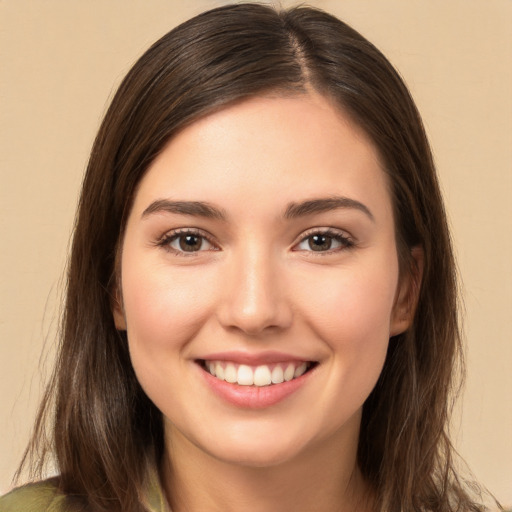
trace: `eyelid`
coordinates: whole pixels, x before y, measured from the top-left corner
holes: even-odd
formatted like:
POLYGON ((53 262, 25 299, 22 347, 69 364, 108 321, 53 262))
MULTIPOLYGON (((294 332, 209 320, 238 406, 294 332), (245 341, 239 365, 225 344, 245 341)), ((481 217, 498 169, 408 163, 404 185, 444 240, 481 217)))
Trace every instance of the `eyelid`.
POLYGON ((184 228, 177 228, 166 232, 156 240, 155 245, 159 246, 167 251, 180 256, 192 257, 196 256, 200 253, 220 250, 219 246, 213 241, 213 237, 210 233, 198 228, 186 227, 184 228), (210 249, 195 251, 190 251, 190 252, 178 250, 170 246, 170 242, 182 235, 191 235, 203 238, 205 240, 214 248, 210 249))
POLYGON ((316 228, 311 228, 301 233, 292 246, 292 250, 298 251, 302 249, 295 249, 298 245, 305 241, 310 237, 316 235, 322 235, 329 236, 342 242, 342 247, 323 251, 308 251, 304 250, 304 252, 315 253, 318 255, 325 255, 352 248, 356 243, 355 239, 352 236, 342 229, 330 227, 314 227, 316 228))

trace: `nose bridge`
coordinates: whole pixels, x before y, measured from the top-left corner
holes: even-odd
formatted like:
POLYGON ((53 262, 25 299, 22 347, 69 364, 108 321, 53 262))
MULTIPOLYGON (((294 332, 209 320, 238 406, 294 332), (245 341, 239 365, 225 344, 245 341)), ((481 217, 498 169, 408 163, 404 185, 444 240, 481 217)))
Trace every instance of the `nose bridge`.
POLYGON ((291 308, 286 293, 286 288, 279 270, 279 262, 271 249, 253 242, 248 244, 230 258, 224 300, 219 313, 221 322, 227 327, 236 328, 250 335, 257 335, 270 328, 285 328, 291 323, 291 308))

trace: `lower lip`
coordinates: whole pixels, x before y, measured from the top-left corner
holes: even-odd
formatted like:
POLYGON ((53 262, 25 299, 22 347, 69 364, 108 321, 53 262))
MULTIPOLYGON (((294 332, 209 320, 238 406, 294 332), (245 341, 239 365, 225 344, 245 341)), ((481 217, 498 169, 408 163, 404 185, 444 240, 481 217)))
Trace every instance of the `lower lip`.
POLYGON ((231 383, 218 379, 202 368, 200 368, 206 382, 215 394, 231 404, 241 408, 260 409, 275 405, 282 401, 300 389, 305 384, 313 370, 310 370, 301 376, 290 381, 286 381, 280 384, 274 384, 267 386, 244 386, 231 383))

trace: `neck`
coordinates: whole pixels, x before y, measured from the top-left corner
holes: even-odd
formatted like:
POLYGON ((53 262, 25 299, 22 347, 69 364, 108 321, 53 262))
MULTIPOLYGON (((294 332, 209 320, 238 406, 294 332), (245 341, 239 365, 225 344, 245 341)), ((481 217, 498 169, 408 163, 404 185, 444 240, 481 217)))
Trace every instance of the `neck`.
POLYGON ((173 512, 232 512, 242 510, 246 512, 277 512, 321 510, 325 512, 362 512, 370 510, 370 492, 357 466, 356 457, 356 443, 343 443, 333 446, 333 441, 319 443, 288 461, 268 467, 257 467, 231 463, 213 457, 190 442, 174 429, 171 435, 167 435, 168 454, 163 469, 163 483, 173 512))

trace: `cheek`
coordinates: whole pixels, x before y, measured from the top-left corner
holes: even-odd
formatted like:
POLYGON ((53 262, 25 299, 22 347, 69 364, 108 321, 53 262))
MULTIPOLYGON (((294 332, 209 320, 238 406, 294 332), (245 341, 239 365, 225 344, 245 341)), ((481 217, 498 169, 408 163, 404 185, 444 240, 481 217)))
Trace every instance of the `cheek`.
POLYGON ((123 305, 126 321, 128 341, 131 361, 138 380, 145 392, 160 410, 169 417, 177 414, 186 416, 188 408, 183 408, 181 397, 185 396, 194 383, 190 381, 187 372, 183 372, 183 365, 187 364, 187 351, 190 343, 196 336, 210 315, 213 298, 211 291, 214 287, 212 276, 204 275, 198 276, 201 272, 174 272, 166 265, 149 263, 138 255, 133 257, 127 252, 127 256, 123 258, 122 277, 123 305))
POLYGON ((167 266, 158 264, 143 264, 140 260, 125 258, 122 277, 123 305, 126 318, 128 338, 131 352, 142 351, 148 353, 156 352, 158 357, 169 351, 182 350, 202 326, 209 313, 213 299, 211 291, 213 289, 212 277, 207 275, 199 276, 197 270, 174 272, 167 266))
POLYGON ((332 274, 319 281, 318 274, 315 280, 308 283, 306 279, 304 285, 299 293, 303 298, 303 309, 307 310, 309 319, 316 324, 319 330, 324 333, 327 339, 343 341, 346 334, 346 341, 357 339, 372 341, 373 335, 378 338, 383 335, 388 339, 391 315, 395 298, 397 280, 390 276, 383 276, 373 271, 353 273, 341 271, 338 276, 332 274))
POLYGON ((340 374, 340 378, 361 385, 368 379, 368 386, 372 387, 379 375, 385 359, 390 336, 390 324, 398 278, 398 266, 396 259, 390 258, 375 264, 369 264, 352 271, 346 268, 341 268, 334 272, 327 272, 322 277, 317 273, 314 280, 304 276, 300 289, 295 293, 302 298, 300 308, 310 329, 316 333, 329 348, 337 367, 332 369, 340 374))

